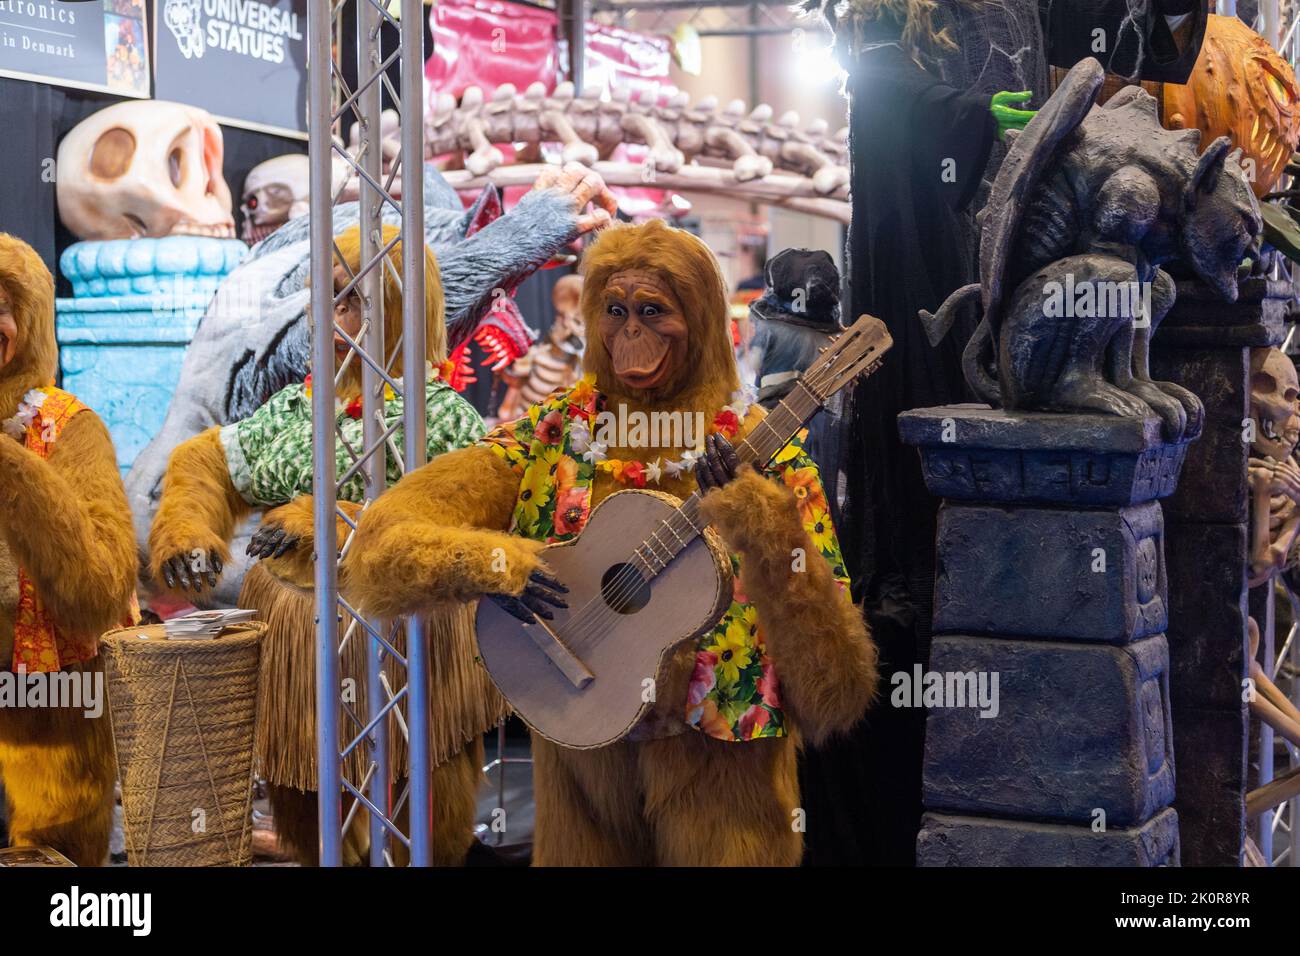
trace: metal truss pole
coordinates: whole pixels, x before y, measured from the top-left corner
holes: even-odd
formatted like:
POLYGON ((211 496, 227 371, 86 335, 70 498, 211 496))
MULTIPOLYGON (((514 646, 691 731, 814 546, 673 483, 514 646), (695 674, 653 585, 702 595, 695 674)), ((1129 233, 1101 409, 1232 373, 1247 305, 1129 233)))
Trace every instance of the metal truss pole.
MULTIPOLYGON (((382 176, 381 118, 383 89, 380 83, 373 82, 363 88, 357 100, 358 161, 367 175, 360 180, 361 262, 366 263, 384 255, 381 189, 377 186, 382 176)), ((362 345, 368 356, 386 359, 383 290, 386 267, 368 270, 360 284, 364 303, 362 345)), ((392 816, 389 800, 388 720, 377 720, 365 744, 373 769, 368 790, 369 801, 387 817, 392 816)), ((367 77, 381 68, 380 12, 370 3, 364 2, 357 5, 357 57, 359 90, 367 77)), ((384 445, 384 380, 371 364, 362 363, 363 415, 363 444, 366 449, 384 445)), ((385 654, 382 642, 367 635, 367 725, 374 721, 386 699, 382 677, 385 654)), ((376 498, 385 491, 387 455, 382 451, 367 458, 363 470, 366 499, 376 498)), ((370 865, 384 866, 388 835, 379 814, 370 814, 370 865)), ((380 622, 371 619, 371 626, 377 628, 380 622)))
POLYGON ((391 640, 395 634, 338 599, 338 521, 353 522, 337 505, 344 488, 363 482, 363 509, 386 490, 390 461, 403 471, 424 464, 426 440, 426 394, 423 178, 423 5, 421 0, 402 0, 400 22, 386 0, 320 0, 309 5, 310 64, 311 274, 313 462, 315 549, 319 817, 322 866, 340 865, 344 831, 353 831, 358 812, 368 815, 371 865, 392 865, 395 842, 410 846, 412 865, 430 865, 431 833, 428 658, 422 621, 409 621, 405 653, 391 640), (342 336, 348 347, 345 368, 360 369, 363 431, 360 449, 345 441, 337 426, 334 319, 336 305, 356 293, 362 300, 362 327, 356 337, 342 336), (360 261, 354 272, 344 263, 346 278, 335 291, 334 267, 343 261, 334 242, 332 172, 335 155, 347 164, 359 196, 360 261), (365 645, 367 707, 359 710, 341 685, 341 651, 353 640, 365 645), (348 4, 356 10, 357 75, 352 86, 332 57, 342 38, 330 33, 348 4), (381 120, 385 90, 401 118, 400 155, 385 172, 381 120), (383 290, 391 282, 403 291, 402 341, 385 341, 383 290), (409 766, 395 775, 390 767, 389 729, 393 720, 408 739, 409 766), (403 449, 384 415, 388 389, 404 399, 403 449), (340 118, 349 113, 356 118, 354 149, 348 153, 334 138, 340 118), (398 222, 400 213, 401 270, 388 258, 397 239, 384 237, 384 224, 398 222), (399 30, 399 49, 384 54, 382 39, 385 24, 399 30), (364 753, 364 776, 352 781, 343 770, 364 753), (400 58, 400 95, 386 72, 400 58), (393 376, 393 360, 400 347, 404 360, 403 378, 393 376), (389 780, 406 778, 408 789, 394 794, 389 780), (394 687, 388 677, 398 665, 406 678, 394 687), (409 837, 397 824, 404 810, 409 811, 409 837), (403 186, 400 204, 391 193, 399 175, 403 186))
MULTIPOLYGON (((423 0, 401 0, 401 99, 408 122, 402 124, 403 189, 402 206, 404 297, 404 436, 406 469, 416 469, 426 462, 426 395, 425 366, 426 344, 423 303, 425 298, 424 265, 423 114, 423 0)), ((411 865, 428 867, 431 863, 431 759, 428 722, 429 706, 429 667, 423 620, 413 615, 407 622, 409 710, 411 714, 409 748, 411 865)))
POLYGON ((311 198, 310 247, 310 314, 312 333, 312 368, 320 372, 318 385, 312 392, 314 529, 316 555, 314 577, 316 604, 316 682, 318 805, 321 866, 337 866, 341 863, 340 774, 338 719, 339 684, 335 502, 336 471, 332 377, 321 370, 334 368, 332 250, 333 243, 332 172, 331 163, 333 126, 331 29, 332 19, 327 3, 308 4, 309 180, 311 198))

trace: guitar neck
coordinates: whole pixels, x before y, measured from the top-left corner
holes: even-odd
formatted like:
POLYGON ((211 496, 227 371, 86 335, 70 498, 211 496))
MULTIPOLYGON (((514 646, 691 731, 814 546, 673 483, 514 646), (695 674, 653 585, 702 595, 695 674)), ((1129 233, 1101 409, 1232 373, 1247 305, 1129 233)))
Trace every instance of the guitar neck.
MULTIPOLYGON (((741 464, 757 463, 764 468, 820 407, 821 403, 801 381, 735 448, 741 464)), ((660 571, 701 533, 706 524, 700 512, 701 493, 697 490, 665 520, 659 530, 640 545, 631 561, 647 579, 660 571)))

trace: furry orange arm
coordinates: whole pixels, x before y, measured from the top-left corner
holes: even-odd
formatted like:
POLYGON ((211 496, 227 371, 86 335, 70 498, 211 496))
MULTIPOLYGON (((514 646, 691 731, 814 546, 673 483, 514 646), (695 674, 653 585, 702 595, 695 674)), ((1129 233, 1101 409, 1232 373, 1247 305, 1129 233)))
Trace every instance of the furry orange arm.
MULTIPOLYGON (((265 512, 258 533, 259 537, 283 530, 290 545, 281 556, 261 557, 261 562, 268 572, 283 582, 305 591, 313 590, 315 581, 314 540, 314 496, 302 495, 285 504, 265 512)), ((336 542, 339 549, 343 548, 352 532, 352 526, 336 513, 336 542)), ((336 509, 346 514, 354 524, 362 510, 359 504, 340 499, 336 504, 336 509)), ((253 545, 258 543, 256 536, 253 545)))
POLYGON ((170 459, 163 483, 163 492, 149 536, 150 572, 156 587, 166 587, 162 571, 163 563, 179 555, 188 563, 196 552, 206 555, 214 551, 224 564, 230 560, 229 544, 237 524, 252 508, 239 494, 231 481, 227 460, 219 439, 219 427, 213 427, 177 446, 170 459))
POLYGON ((822 560, 801 522, 792 493, 785 486, 745 469, 728 485, 709 492, 702 502, 703 514, 740 558, 745 591, 755 605, 780 682, 782 696, 805 738, 815 745, 852 726, 865 713, 875 695, 878 680, 876 648, 860 612, 841 591, 827 562, 822 560), (796 563, 795 549, 803 549, 806 560, 796 563))
POLYGON ((519 594, 537 563, 541 544, 506 533, 519 489, 519 477, 499 456, 485 447, 473 446, 444 454, 401 479, 364 512, 343 565, 342 593, 366 612, 386 619, 426 611, 442 603, 474 600, 486 593, 519 594))
POLYGON ((98 417, 89 410, 76 414, 63 429, 47 460, 42 459, 8 437, 0 437, 0 530, 16 561, 30 576, 58 625, 74 633, 98 635, 120 624, 129 607, 138 567, 131 518, 110 435, 98 417))

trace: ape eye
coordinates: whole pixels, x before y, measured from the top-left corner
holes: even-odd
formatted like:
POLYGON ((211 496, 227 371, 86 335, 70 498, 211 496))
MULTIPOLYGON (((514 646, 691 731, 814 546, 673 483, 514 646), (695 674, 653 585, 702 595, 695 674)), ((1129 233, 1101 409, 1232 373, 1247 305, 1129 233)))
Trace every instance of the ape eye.
POLYGON ((641 314, 648 317, 653 317, 661 314, 661 309, 655 305, 649 304, 642 307, 641 314))
POLYGON ((622 318, 626 316, 626 311, 623 306, 616 304, 610 304, 607 308, 607 314, 616 318, 622 318))

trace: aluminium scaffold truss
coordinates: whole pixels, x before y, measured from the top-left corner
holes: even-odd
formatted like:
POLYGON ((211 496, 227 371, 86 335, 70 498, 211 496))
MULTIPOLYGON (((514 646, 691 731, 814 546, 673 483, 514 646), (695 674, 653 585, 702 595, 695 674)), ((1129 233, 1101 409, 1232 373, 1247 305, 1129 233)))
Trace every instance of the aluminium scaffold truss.
POLYGON ((340 865, 343 835, 360 811, 369 814, 371 865, 392 865, 397 843, 408 849, 411 866, 430 863, 429 670, 421 620, 408 620, 405 654, 397 652, 393 629, 386 632, 339 599, 336 519, 353 522, 336 504, 342 477, 364 476, 365 507, 386 489, 386 456, 391 453, 403 472, 424 464, 426 444, 423 185, 421 175, 406 176, 400 201, 390 191, 405 161, 422 166, 423 64, 423 3, 416 0, 312 0, 308 17, 312 368, 318 370, 335 368, 335 305, 359 290, 363 305, 362 331, 354 338, 339 332, 349 349, 346 361, 362 364, 364 447, 348 447, 335 427, 320 427, 336 421, 334 388, 318 387, 312 393, 315 524, 315 551, 317 748, 321 865, 340 865), (361 267, 336 294, 333 275, 335 258, 331 161, 335 155, 353 169, 360 182, 361 267), (350 640, 367 642, 367 692, 362 712, 345 700, 340 678, 340 651, 350 640), (392 108, 414 121, 402 124, 401 153, 386 177, 381 173, 380 118, 386 91, 392 108), (385 270, 402 285, 402 340, 385 343, 382 288, 385 270), (396 793, 389 786, 389 717, 407 737, 408 766, 396 793), (347 82, 340 60, 343 52, 342 13, 348 6, 355 9, 357 66, 354 88, 347 82), (396 426, 386 427, 383 415, 385 385, 404 397, 403 449, 395 447, 396 426), (345 151, 335 132, 348 114, 356 119, 356 154, 345 151), (363 779, 346 779, 344 759, 358 749, 365 754, 363 779), (398 47, 384 56, 380 36, 385 25, 398 30, 398 47), (343 443, 349 461, 344 476, 337 474, 335 442, 343 443), (381 225, 400 217, 399 234, 385 242, 381 225), (400 239, 402 246, 400 277, 387 256, 400 239), (390 373, 399 348, 404 358, 402 382, 390 373), (390 681, 385 672, 395 661, 406 682, 390 681), (388 71, 398 65, 401 90, 394 89, 388 71), (397 824, 404 808, 410 821, 406 833, 397 824))

